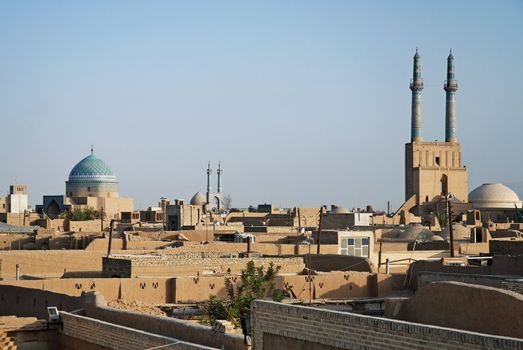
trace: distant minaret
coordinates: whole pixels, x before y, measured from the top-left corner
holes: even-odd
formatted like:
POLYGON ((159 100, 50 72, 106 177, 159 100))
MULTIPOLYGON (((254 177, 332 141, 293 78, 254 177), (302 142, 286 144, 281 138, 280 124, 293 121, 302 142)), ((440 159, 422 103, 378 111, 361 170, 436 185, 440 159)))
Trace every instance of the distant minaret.
POLYGON ((206 200, 207 206, 210 202, 211 182, 211 177, 212 171, 210 166, 210 162, 209 160, 207 171, 207 185, 206 200))
POLYGON ((422 122, 421 99, 421 93, 423 89, 423 80, 421 75, 420 56, 416 47, 416 53, 414 57, 413 73, 413 77, 410 84, 410 88, 412 92, 412 99, 411 122, 411 142, 421 142, 422 140, 421 132, 422 122))
POLYGON ((447 79, 444 85, 444 89, 446 92, 446 103, 445 138, 446 142, 457 142, 456 131, 456 93, 458 89, 458 85, 455 79, 454 62, 454 58, 451 50, 447 62, 447 79))
POLYGON ((220 161, 218 166, 217 173, 217 193, 220 194, 221 192, 221 177, 222 171, 221 167, 221 163, 220 161))

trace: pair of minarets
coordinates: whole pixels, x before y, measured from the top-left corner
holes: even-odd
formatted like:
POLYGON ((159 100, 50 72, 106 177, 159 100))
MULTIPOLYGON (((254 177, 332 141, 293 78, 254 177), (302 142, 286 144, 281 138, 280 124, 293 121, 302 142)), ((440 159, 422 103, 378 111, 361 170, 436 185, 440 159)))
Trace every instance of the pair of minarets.
MULTIPOLYGON (((212 171, 211 166, 209 160, 207 171, 207 184, 206 199, 206 203, 210 205, 211 189, 211 177, 212 171)), ((221 177, 222 171, 221 167, 221 163, 220 161, 218 166, 217 173, 217 194, 219 195, 221 192, 221 177)))
MULTIPOLYGON (((455 79, 454 62, 454 58, 451 51, 447 60, 447 79, 444 84, 444 89, 446 92, 446 105, 445 128, 445 142, 457 142, 456 131, 456 94, 458 87, 457 82, 455 79)), ((411 130, 411 142, 420 142, 423 140, 421 134, 422 122, 421 99, 421 93, 424 87, 421 73, 420 56, 417 49, 414 57, 413 78, 410 84, 410 88, 412 92, 411 130)))

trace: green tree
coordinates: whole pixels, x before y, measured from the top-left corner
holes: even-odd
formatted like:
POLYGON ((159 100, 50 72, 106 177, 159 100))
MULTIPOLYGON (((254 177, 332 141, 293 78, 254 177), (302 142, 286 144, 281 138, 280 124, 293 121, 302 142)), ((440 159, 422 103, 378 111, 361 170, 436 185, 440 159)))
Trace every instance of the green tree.
POLYGON ((86 207, 84 208, 75 208, 74 210, 66 212, 66 218, 67 218, 72 221, 84 221, 98 219, 100 218, 100 215, 98 211, 91 207, 86 207))
POLYGON ((266 271, 263 266, 256 267, 253 261, 248 261, 246 268, 241 273, 240 280, 236 285, 230 276, 225 277, 225 285, 228 297, 228 300, 222 300, 213 295, 210 296, 209 300, 205 305, 205 309, 210 322, 212 322, 218 319, 226 319, 232 322, 238 327, 240 322, 240 317, 249 317, 250 313, 250 307, 253 300, 270 298, 275 301, 280 301, 287 296, 286 291, 277 289, 274 280, 281 268, 280 266, 276 266, 271 262, 266 271))

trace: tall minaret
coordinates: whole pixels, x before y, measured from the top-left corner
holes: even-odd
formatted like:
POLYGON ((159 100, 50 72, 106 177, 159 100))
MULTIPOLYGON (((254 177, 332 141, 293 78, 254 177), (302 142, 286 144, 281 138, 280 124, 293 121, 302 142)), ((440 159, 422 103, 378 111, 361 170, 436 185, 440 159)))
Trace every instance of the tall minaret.
POLYGON ((411 142, 421 142, 422 140, 421 132, 422 122, 421 99, 421 93, 423 89, 423 80, 421 75, 420 56, 416 47, 416 53, 414 57, 413 73, 413 77, 410 84, 410 88, 412 92, 412 98, 411 121, 411 142))
POLYGON ((212 172, 210 164, 210 162, 209 160, 207 171, 207 186, 206 199, 206 203, 209 204, 210 202, 211 183, 211 176, 212 172))
POLYGON ((447 79, 444 85, 444 89, 446 92, 446 108, 445 131, 445 138, 446 142, 457 142, 456 131, 456 94, 458 87, 457 81, 455 79, 454 62, 454 58, 451 50, 447 62, 447 79))
POLYGON ((222 171, 221 167, 221 163, 220 161, 218 166, 217 173, 217 193, 220 194, 221 192, 221 177, 222 171))

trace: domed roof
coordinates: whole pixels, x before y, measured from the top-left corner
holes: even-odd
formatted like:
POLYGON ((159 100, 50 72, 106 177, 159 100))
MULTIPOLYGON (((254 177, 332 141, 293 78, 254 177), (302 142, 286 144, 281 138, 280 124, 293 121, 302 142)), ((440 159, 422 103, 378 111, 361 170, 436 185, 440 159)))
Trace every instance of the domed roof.
POLYGON ((192 198, 190 201, 190 204, 193 205, 198 205, 198 206, 206 204, 206 198, 201 192, 197 192, 192 198))
POLYGON ((332 206, 331 213, 336 214, 345 214, 350 213, 348 209, 344 207, 336 206, 332 206))
POLYGON ((518 208, 522 208, 522 204, 517 194, 509 188, 499 183, 486 183, 472 190, 469 195, 469 202, 473 204, 477 208, 514 208, 515 204, 518 208))
POLYGON ((430 240, 431 241, 444 241, 444 240, 441 236, 437 235, 435 235, 431 237, 430 240))
MULTIPOLYGON (((470 229, 460 224, 454 224, 452 225, 453 231, 453 236, 454 240, 469 240, 470 238, 470 229)), ((443 229, 442 230, 440 234, 441 237, 446 240, 450 240, 450 234, 448 229, 447 227, 443 229)))
POLYGON ((409 225, 403 232, 399 234, 397 238, 402 240, 409 241, 426 241, 430 239, 434 234, 429 230, 420 224, 416 224, 412 225, 409 225))
POLYGON ((87 181, 113 182, 117 182, 116 178, 112 171, 106 163, 92 153, 83 159, 74 166, 69 175, 69 182, 82 181, 87 181))

